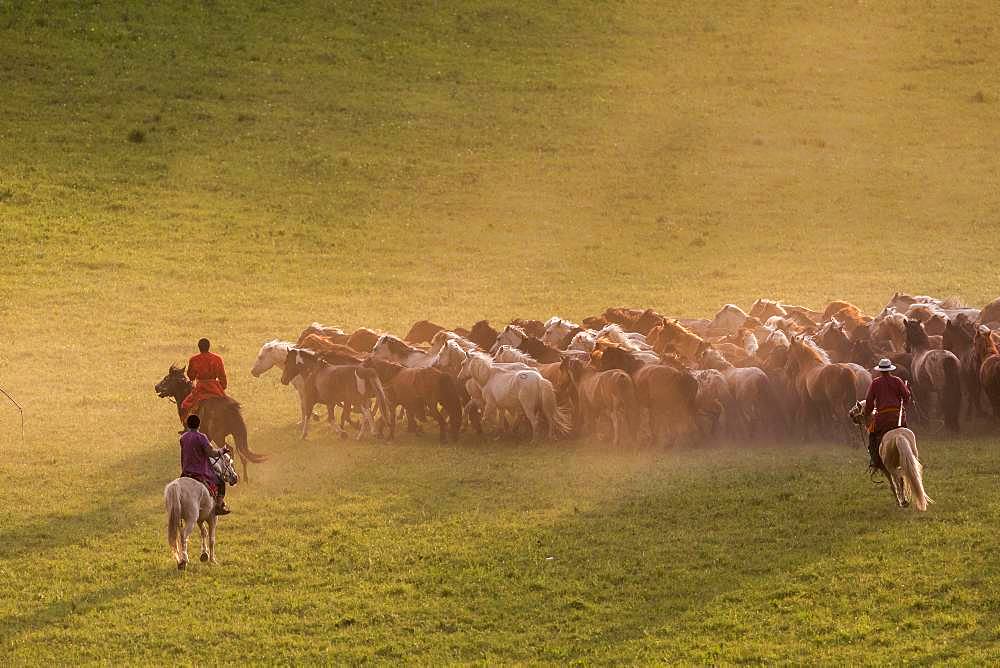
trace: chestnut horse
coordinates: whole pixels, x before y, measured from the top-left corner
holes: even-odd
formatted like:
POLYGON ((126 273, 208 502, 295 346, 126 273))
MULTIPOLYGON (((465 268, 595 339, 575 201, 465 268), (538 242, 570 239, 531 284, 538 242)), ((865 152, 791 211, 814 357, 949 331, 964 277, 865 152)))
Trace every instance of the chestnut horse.
POLYGON ((982 360, 980 365, 979 378, 981 385, 991 405, 995 419, 1000 422, 1000 353, 993 333, 984 326, 980 326, 977 330, 974 341, 975 348, 978 358, 982 360))
POLYGON ((673 440, 681 435, 693 433, 696 423, 699 383, 689 371, 679 364, 666 363, 660 364, 646 364, 634 353, 618 347, 608 346, 594 351, 590 361, 599 370, 621 369, 627 372, 636 383, 636 394, 640 407, 647 410, 652 441, 654 445, 661 441, 661 437, 665 434, 673 440))
POLYGON ((408 332, 402 339, 411 344, 430 342, 431 340, 438 332, 446 330, 446 328, 427 320, 419 320, 413 324, 408 332))
POLYGON ((636 385, 628 372, 616 369, 598 371, 576 359, 566 359, 561 364, 577 395, 574 423, 584 435, 596 435, 599 421, 607 415, 612 425, 612 446, 622 448, 626 441, 636 444, 639 418, 636 385))
POLYGON ((838 425, 849 426, 844 423, 844 416, 857 399, 854 374, 847 364, 831 362, 828 354, 813 342, 802 336, 797 336, 791 342, 786 363, 786 373, 797 397, 796 422, 803 426, 806 439, 810 434, 810 425, 816 425, 821 431, 837 430, 838 425))
POLYGON ((493 328, 492 328, 487 320, 480 320, 475 323, 472 328, 468 337, 472 341, 483 351, 491 350, 496 342, 499 333, 493 328))
POLYGON ((441 443, 446 442, 449 425, 452 440, 457 442, 462 420, 462 408, 456 379, 437 368, 408 368, 394 362, 372 359, 368 359, 361 366, 375 370, 383 384, 390 410, 394 412, 396 405, 402 405, 406 410, 409 431, 415 433, 417 429, 416 421, 425 419, 428 411, 439 424, 441 443), (445 416, 438 409, 439 403, 447 415, 447 423, 445 416))
MULTIPOLYGON (((376 398, 380 412, 389 423, 391 440, 395 431, 395 420, 393 412, 389 410, 388 403, 380 379, 374 370, 357 366, 333 365, 326 362, 316 353, 301 349, 291 349, 286 360, 281 382, 286 385, 297 376, 304 376, 306 397, 303 405, 302 440, 307 437, 312 408, 317 403, 325 403, 332 418, 332 407, 339 403, 345 406, 357 406, 361 411, 365 420, 357 434, 358 441, 363 436, 366 426, 374 435, 375 427, 369 404, 370 397, 376 398)), ((346 438, 346 432, 330 419, 331 424, 346 438)))
POLYGON ((961 364, 957 356, 948 351, 935 348, 931 344, 922 324, 918 321, 905 319, 907 350, 913 354, 911 371, 914 382, 914 393, 929 415, 934 413, 930 399, 934 396, 943 415, 946 427, 953 432, 958 432, 962 401, 961 364))

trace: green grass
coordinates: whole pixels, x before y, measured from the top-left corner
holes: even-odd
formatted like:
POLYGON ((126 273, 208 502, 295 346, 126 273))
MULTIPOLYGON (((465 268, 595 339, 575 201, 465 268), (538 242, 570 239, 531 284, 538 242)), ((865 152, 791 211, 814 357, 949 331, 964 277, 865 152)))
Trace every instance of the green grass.
POLYGON ((480 318, 584 316, 618 304, 651 306, 676 315, 710 315, 720 304, 772 296, 817 307, 840 297, 874 311, 896 290, 960 296, 977 305, 995 297, 997 72, 1000 19, 989 2, 917 8, 907 3, 812 5, 724 2, 389 3, 44 4, 0 2, 0 383, 26 406, 27 440, 20 443, 16 412, 0 409, 0 663, 194 663, 212 655, 258 662, 818 662, 949 661, 981 664, 998 660, 995 480, 1000 463, 993 435, 945 443, 920 434, 933 508, 924 516, 893 509, 886 489, 869 487, 858 450, 829 446, 619 454, 593 443, 529 447, 472 440, 442 448, 432 438, 341 444, 320 428, 306 445, 296 440, 294 396, 271 376, 251 379, 248 370, 262 340, 294 337, 309 320, 403 330, 419 317, 466 326, 480 318), (236 512, 221 523, 218 567, 173 571, 162 532, 161 487, 176 473, 175 418, 151 386, 204 335, 224 354, 256 448, 273 456, 231 493, 236 512))

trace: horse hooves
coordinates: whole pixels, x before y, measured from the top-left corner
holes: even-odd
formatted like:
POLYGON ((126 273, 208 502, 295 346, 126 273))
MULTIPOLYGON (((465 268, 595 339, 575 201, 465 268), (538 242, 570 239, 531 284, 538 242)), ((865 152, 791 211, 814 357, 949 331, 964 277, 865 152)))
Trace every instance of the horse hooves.
POLYGON ((206 553, 201 553, 200 558, 201 562, 207 562, 209 559, 209 555, 206 553))
POLYGON ((178 570, 185 570, 187 564, 187 560, 183 560, 179 562, 178 562, 177 566, 178 570))

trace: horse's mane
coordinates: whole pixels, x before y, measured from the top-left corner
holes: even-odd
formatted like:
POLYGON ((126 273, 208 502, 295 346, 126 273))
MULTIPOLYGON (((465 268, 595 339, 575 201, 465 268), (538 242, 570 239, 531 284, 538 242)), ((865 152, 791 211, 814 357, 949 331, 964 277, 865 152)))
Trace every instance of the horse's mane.
POLYGON ((401 354, 424 353, 425 351, 411 346, 392 334, 384 334, 380 337, 379 342, 384 342, 394 354, 401 354))
POLYGON ((906 341, 908 345, 913 344, 929 347, 930 343, 928 336, 923 326, 919 321, 910 319, 904 319, 906 336, 906 341))
POLYGON ((515 362, 521 362, 533 366, 537 366, 539 363, 534 357, 510 345, 504 344, 499 348, 495 357, 499 357, 501 351, 506 351, 509 356, 513 357, 515 362))
POLYGON ((663 323, 661 325, 663 333, 669 332, 672 336, 681 336, 687 338, 694 338, 703 342, 703 338, 693 332, 675 319, 669 320, 664 319, 663 323))
POLYGON ((818 363, 826 364, 830 364, 831 360, 828 353, 816 342, 808 338, 803 337, 796 340, 801 344, 804 351, 818 363))

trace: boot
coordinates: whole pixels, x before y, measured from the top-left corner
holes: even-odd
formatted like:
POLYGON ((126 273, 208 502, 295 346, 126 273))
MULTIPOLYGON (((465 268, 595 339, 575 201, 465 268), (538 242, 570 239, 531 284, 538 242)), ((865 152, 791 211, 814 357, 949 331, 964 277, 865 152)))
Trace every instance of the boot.
POLYGON ((215 515, 220 516, 230 514, 231 510, 226 503, 224 497, 217 497, 215 505, 215 515))

